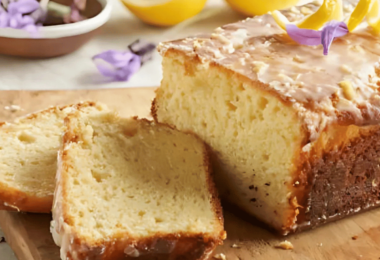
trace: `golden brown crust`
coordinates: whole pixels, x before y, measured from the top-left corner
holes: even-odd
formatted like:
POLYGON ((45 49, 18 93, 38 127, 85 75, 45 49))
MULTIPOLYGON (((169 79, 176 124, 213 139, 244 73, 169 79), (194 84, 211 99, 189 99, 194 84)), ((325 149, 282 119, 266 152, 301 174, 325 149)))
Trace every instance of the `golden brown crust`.
POLYGON ((380 134, 380 126, 373 126, 361 127, 352 125, 348 126, 332 125, 323 132, 318 140, 314 145, 309 154, 303 154, 300 160, 299 170, 301 178, 297 197, 301 206, 297 222, 298 226, 298 230, 304 230, 373 208, 377 207, 379 203, 380 190, 378 184, 380 180, 380 172, 378 169, 378 161, 379 155, 377 139, 380 134))
MULTIPOLYGON (((157 100, 156 98, 158 97, 155 97, 152 102, 151 107, 151 114, 153 118, 154 121, 158 123, 157 113, 158 109, 157 100)), ((158 92, 157 91, 156 89, 156 96, 158 92)))
POLYGON ((26 193, 8 186, 3 183, 0 183, 0 201, 3 206, 1 206, 1 209, 7 210, 11 209, 12 211, 16 210, 19 211, 37 213, 51 213, 51 207, 53 199, 53 195, 44 197, 38 197, 32 194, 26 194, 26 193))
MULTIPOLYGON (((84 237, 80 237, 75 231, 70 228, 73 242, 67 251, 67 260, 90 259, 108 260, 135 259, 147 259, 196 260, 208 259, 217 246, 221 244, 226 237, 223 220, 222 210, 216 189, 211 176, 211 169, 208 158, 208 152, 206 146, 204 145, 205 165, 208 175, 207 177, 208 187, 211 194, 211 202, 214 208, 219 225, 217 228, 218 233, 212 234, 192 233, 186 232, 171 234, 162 234, 158 233, 153 236, 143 239, 135 238, 129 234, 125 233, 121 234, 116 234, 107 242, 93 242, 84 237)), ((67 172, 70 167, 67 158, 67 153, 66 149, 71 143, 75 143, 81 140, 81 137, 76 134, 78 130, 74 125, 75 114, 65 118, 65 123, 67 127, 63 139, 63 144, 59 154, 59 168, 56 181, 55 205, 53 211, 53 218, 57 223, 56 228, 57 234, 63 234, 68 231, 63 227, 64 223, 70 226, 73 224, 73 220, 66 213, 65 209, 67 206, 64 202, 67 195, 64 188, 67 172)), ((134 116, 134 120, 150 125, 155 125, 155 122, 145 119, 139 119, 134 116)), ((167 124, 159 124, 160 126, 175 129, 167 124)), ((195 136, 203 144, 205 143, 192 133, 187 133, 195 136)))
POLYGON ((108 241, 101 244, 95 245, 84 244, 80 239, 76 238, 72 246, 72 251, 68 252, 67 257, 68 260, 88 259, 115 260, 133 259, 146 260, 150 259, 165 260, 169 259, 174 260, 199 260, 208 259, 209 257, 214 251, 218 244, 213 241, 213 239, 207 239, 201 234, 197 235, 193 233, 190 237, 185 234, 176 234, 172 236, 157 234, 146 240, 124 240, 121 238, 113 238, 112 241, 108 241), (73 257, 75 251, 78 257, 73 257))

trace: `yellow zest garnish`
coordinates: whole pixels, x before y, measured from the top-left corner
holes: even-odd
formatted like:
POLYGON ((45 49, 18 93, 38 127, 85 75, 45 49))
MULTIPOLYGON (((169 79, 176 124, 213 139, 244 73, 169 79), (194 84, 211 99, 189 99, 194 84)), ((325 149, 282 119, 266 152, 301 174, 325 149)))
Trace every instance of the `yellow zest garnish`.
POLYGON ((380 33, 380 5, 379 0, 375 0, 373 4, 372 3, 372 7, 369 11, 367 15, 367 21, 368 23, 373 29, 376 33, 380 33))
MULTIPOLYGON (((342 0, 324 0, 323 4, 320 7, 316 12, 304 18, 303 20, 292 23, 296 25, 300 28, 318 30, 324 26, 324 24, 332 20, 336 20, 340 21, 343 19, 342 0)), ((287 18, 278 11, 271 12, 273 17, 276 22, 282 29, 286 30, 286 24, 290 24, 287 18)))
POLYGON ((350 32, 354 30, 363 20, 366 15, 367 15, 374 3, 375 2, 377 2, 377 0, 360 0, 359 2, 352 13, 349 19, 347 26, 350 32))
POLYGON ((316 30, 317 30, 323 27, 325 23, 330 21, 332 20, 336 20, 340 21, 343 19, 343 15, 342 0, 324 0, 324 1, 320 8, 315 13, 308 16, 302 21, 296 25, 300 28, 316 30))

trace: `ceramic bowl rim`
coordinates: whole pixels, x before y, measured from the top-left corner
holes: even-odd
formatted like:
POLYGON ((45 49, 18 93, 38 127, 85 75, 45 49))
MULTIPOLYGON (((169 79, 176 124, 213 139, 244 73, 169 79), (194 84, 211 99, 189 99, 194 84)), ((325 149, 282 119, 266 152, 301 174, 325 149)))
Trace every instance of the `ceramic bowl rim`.
POLYGON ((58 38, 67 37, 84 34, 94 30, 100 27, 106 23, 109 19, 111 13, 112 7, 111 0, 98 0, 102 7, 102 11, 96 16, 86 20, 75 23, 42 27, 39 29, 37 37, 32 35, 28 32, 24 30, 19 29, 7 28, 0 28, 0 37, 12 38, 35 39, 51 39, 58 38))

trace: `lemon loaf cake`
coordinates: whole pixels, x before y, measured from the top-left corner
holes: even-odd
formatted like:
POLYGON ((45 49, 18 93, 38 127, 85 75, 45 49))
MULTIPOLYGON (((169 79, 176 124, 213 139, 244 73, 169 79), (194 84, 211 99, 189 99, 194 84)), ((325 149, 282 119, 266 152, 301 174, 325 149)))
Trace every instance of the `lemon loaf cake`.
POLYGON ((158 47, 163 59, 163 79, 152 106, 152 113, 156 121, 174 126, 181 130, 195 132, 211 147, 217 188, 224 199, 263 221, 284 234, 312 227, 375 207, 380 203, 379 189, 380 175, 380 98, 378 89, 380 85, 379 48, 380 40, 365 28, 335 40, 330 49, 329 55, 324 56, 322 46, 306 46, 295 43, 275 24, 271 16, 265 15, 217 28, 210 36, 194 37, 163 43, 158 47))
POLYGON ((120 118, 112 112, 100 116, 91 114, 87 117, 72 115, 67 118, 67 128, 63 142, 63 147, 59 154, 59 161, 51 230, 56 243, 61 247, 61 258, 65 260, 96 259, 110 260, 127 259, 205 259, 225 237, 221 207, 210 173, 209 162, 206 147, 203 142, 193 135, 180 132, 169 127, 144 120, 120 118))
POLYGON ((90 102, 86 102, 75 105, 60 107, 52 107, 45 110, 34 113, 22 118, 17 119, 14 123, 0 123, 0 198, 1 204, 0 209, 24 211, 30 212, 45 213, 51 212, 55 183, 55 179, 57 159, 57 153, 61 143, 61 137, 63 133, 64 123, 64 118, 72 111, 78 109, 86 111, 97 111, 105 109, 103 106, 90 102))

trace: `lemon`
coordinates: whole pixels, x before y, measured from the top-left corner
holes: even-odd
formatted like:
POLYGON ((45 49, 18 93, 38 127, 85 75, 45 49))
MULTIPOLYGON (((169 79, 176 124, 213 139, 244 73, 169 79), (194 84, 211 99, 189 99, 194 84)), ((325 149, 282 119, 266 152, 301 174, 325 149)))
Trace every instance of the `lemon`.
POLYGON ((374 3, 375 2, 377 2, 377 0, 360 0, 359 2, 352 13, 348 21, 347 28, 348 26, 349 31, 352 31, 359 25, 370 10, 374 3))
POLYGON ((367 14, 367 21, 368 23, 373 29, 376 33, 380 33, 380 5, 379 0, 375 0, 372 6, 367 14))
POLYGON ((179 23, 198 14, 203 8, 207 0, 122 0, 123 4, 135 15, 140 19, 146 23, 157 26, 171 26, 179 23))
MULTIPOLYGON (((342 0, 324 0, 322 4, 318 10, 314 13, 306 17, 302 21, 292 22, 300 28, 318 30, 327 22, 332 20, 336 20, 340 21, 343 19, 343 15, 342 0)), ((285 30, 286 28, 286 24, 290 24, 287 18, 278 11, 271 12, 274 19, 279 26, 285 30)))
POLYGON ((300 1, 298 0, 243 0, 226 0, 226 1, 233 9, 246 15, 262 15, 267 13, 270 11, 285 9, 295 5, 300 1))

